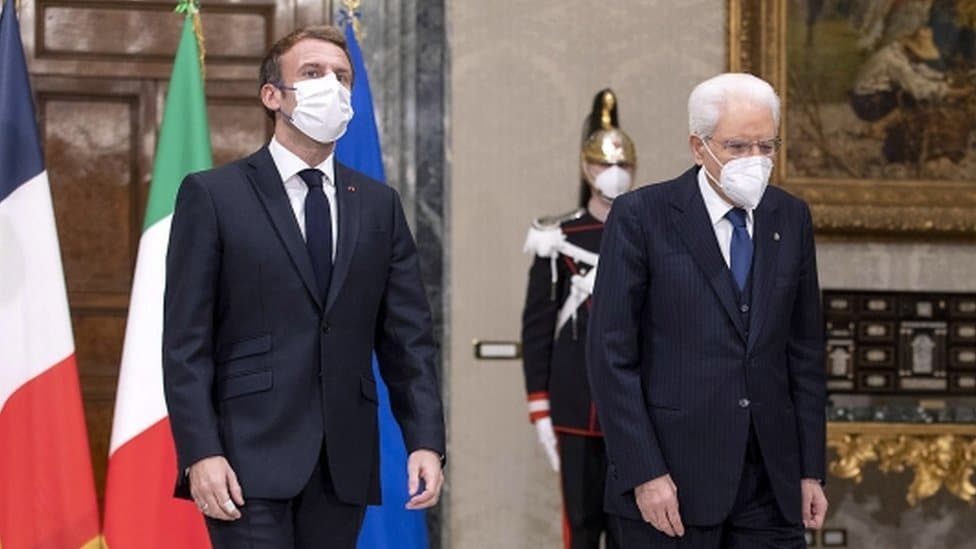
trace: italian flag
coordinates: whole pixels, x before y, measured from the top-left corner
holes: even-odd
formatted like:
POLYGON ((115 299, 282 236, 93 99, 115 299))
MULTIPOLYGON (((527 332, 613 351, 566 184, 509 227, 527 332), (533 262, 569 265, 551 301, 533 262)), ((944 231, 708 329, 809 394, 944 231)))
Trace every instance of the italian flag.
POLYGON ((200 53, 194 29, 195 10, 191 6, 184 22, 167 95, 154 165, 143 231, 140 241, 123 349, 110 447, 110 455, 107 479, 104 536, 108 549, 198 548, 210 547, 203 518, 192 502, 173 498, 173 493, 177 472, 177 462, 164 398, 161 360, 165 261, 175 199, 179 185, 186 174, 211 167, 212 163, 200 53))
POLYGON ((99 548, 98 512, 65 283, 49 182, 43 159, 26 63, 13 1, 6 0, 0 13, 0 546, 4 549, 47 548, 99 548))

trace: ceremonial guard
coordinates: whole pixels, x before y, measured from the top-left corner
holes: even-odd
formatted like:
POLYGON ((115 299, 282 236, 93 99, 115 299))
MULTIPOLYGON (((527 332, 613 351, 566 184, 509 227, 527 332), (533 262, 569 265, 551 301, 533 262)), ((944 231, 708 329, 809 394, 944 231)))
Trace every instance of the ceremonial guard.
MULTIPOLYGON (((568 549, 597 549, 607 524, 603 501, 606 461, 603 439, 587 380, 584 350, 588 311, 598 262, 603 225, 613 200, 631 188, 636 166, 636 154, 632 140, 618 127, 616 97, 609 88, 596 94, 592 111, 585 122, 581 156, 581 183, 579 208, 566 214, 539 218, 533 221, 524 246, 524 252, 535 256, 530 272, 522 323, 523 363, 530 417, 553 469, 560 472, 564 507, 564 546, 568 549)), ((618 547, 609 532, 605 543, 608 549, 618 547)))

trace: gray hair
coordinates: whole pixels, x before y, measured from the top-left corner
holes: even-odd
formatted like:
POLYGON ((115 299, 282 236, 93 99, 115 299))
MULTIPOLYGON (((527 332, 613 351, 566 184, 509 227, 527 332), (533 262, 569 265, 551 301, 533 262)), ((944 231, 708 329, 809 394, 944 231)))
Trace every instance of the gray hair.
POLYGON ((772 113, 774 123, 778 128, 780 115, 780 100, 770 84, 755 76, 745 73, 723 73, 702 82, 695 87, 689 96, 688 103, 689 129, 691 134, 701 137, 706 137, 711 135, 719 121, 722 107, 732 98, 743 100, 762 106, 768 106, 772 113))

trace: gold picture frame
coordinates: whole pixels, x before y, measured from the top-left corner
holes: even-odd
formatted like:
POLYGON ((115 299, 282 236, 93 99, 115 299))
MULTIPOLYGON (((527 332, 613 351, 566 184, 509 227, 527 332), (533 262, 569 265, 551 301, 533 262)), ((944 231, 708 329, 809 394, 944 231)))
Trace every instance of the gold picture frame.
POLYGON ((785 142, 776 159, 778 184, 804 199, 810 205, 818 232, 837 235, 859 235, 915 239, 933 237, 959 239, 973 239, 976 235, 976 178, 961 180, 931 179, 900 179, 844 177, 792 176, 785 174, 791 138, 787 133, 790 99, 788 80, 789 59, 787 54, 789 11, 796 0, 728 0, 728 64, 731 71, 751 73, 770 81, 782 99, 781 135, 785 142))

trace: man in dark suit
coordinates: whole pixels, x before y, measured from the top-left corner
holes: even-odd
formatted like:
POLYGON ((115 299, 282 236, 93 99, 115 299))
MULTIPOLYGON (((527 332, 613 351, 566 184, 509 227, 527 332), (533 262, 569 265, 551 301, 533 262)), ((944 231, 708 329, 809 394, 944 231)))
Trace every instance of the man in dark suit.
POLYGON ((805 547, 803 527, 820 528, 827 505, 821 485, 825 471, 825 399, 823 327, 811 216, 807 205, 779 188, 766 186, 778 143, 779 99, 767 82, 747 74, 723 74, 699 84, 689 97, 690 146, 697 165, 671 181, 641 188, 616 199, 605 228, 588 335, 588 373, 606 443, 609 465, 605 503, 623 547, 768 548, 783 549, 805 547))
POLYGON ((272 46, 261 67, 260 99, 275 124, 271 143, 247 158, 213 170, 188 175, 180 188, 173 218, 167 262, 163 356, 165 391, 179 462, 177 495, 192 498, 204 514, 213 545, 218 548, 354 548, 366 504, 379 504, 377 394, 370 361, 374 348, 409 452, 407 473, 411 496, 407 508, 432 507, 440 496, 445 439, 442 406, 435 371, 436 347, 415 248, 396 191, 333 161, 334 146, 352 115, 348 96, 354 77, 342 32, 332 27, 309 27, 291 33, 272 46))

